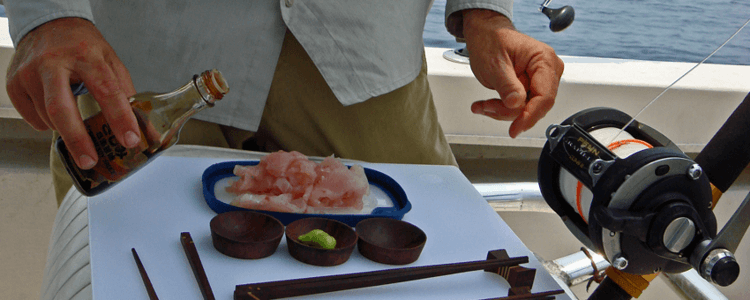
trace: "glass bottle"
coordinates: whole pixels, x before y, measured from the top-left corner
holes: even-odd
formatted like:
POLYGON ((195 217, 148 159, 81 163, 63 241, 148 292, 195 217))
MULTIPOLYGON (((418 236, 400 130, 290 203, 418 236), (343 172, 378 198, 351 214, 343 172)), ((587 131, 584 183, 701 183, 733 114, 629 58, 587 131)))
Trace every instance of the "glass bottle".
POLYGON ((62 139, 58 138, 55 143, 55 147, 76 188, 85 196, 94 196, 103 192, 150 162, 165 150, 177 142, 179 133, 182 127, 189 118, 201 110, 213 106, 215 101, 222 99, 229 89, 227 84, 220 72, 214 69, 197 75, 187 84, 169 93, 158 94, 152 92, 138 93, 130 98, 130 104, 136 117, 141 133, 141 143, 134 148, 127 149, 117 141, 103 114, 100 112, 84 120, 84 124, 94 144, 99 160, 93 168, 85 170, 78 167, 68 151, 62 139))

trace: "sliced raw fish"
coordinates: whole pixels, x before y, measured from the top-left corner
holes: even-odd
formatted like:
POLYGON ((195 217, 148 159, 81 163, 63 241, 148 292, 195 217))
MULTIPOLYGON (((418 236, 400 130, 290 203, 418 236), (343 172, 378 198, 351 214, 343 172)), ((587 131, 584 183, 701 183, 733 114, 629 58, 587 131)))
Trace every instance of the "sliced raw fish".
POLYGON ((240 177, 225 189, 229 192, 238 196, 230 204, 250 209, 298 213, 316 213, 339 212, 343 209, 359 211, 363 209, 363 197, 369 194, 369 184, 362 166, 354 165, 350 168, 334 157, 327 157, 319 164, 310 160, 301 153, 295 151, 289 152, 280 151, 270 154, 260 160, 258 164, 254 166, 237 165, 234 169, 234 174, 240 177))

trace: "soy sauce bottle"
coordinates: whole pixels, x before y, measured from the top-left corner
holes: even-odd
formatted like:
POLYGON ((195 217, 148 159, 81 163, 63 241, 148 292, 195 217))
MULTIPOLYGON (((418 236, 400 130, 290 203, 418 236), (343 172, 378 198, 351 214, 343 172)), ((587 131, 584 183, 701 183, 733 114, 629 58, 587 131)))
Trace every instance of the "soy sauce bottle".
POLYGON ((197 75, 187 84, 171 92, 160 94, 149 92, 136 94, 130 98, 130 104, 136 117, 141 133, 141 141, 137 147, 128 149, 121 145, 115 137, 103 114, 100 112, 84 120, 85 127, 94 144, 99 159, 95 166, 88 170, 80 169, 74 161, 61 138, 56 139, 55 147, 76 187, 85 196, 95 196, 110 188, 150 162, 165 150, 176 143, 181 128, 191 116, 207 107, 212 107, 215 101, 222 99, 229 89, 227 84, 220 72, 214 69, 197 75))

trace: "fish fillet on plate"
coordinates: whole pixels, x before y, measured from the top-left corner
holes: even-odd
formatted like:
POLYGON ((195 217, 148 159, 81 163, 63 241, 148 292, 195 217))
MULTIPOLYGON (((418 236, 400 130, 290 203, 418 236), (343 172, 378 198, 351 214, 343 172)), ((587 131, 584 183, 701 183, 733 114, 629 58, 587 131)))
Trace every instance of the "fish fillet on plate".
POLYGON ((229 178, 225 185, 217 185, 217 198, 220 186, 224 186, 225 193, 222 198, 231 198, 230 204, 236 206, 250 209, 281 212, 318 214, 357 213, 369 211, 379 206, 377 197, 371 195, 370 186, 362 166, 356 164, 348 167, 334 157, 327 157, 320 163, 309 160, 305 155, 295 151, 289 152, 279 151, 265 156, 256 166, 236 165, 233 172, 236 177, 229 178))

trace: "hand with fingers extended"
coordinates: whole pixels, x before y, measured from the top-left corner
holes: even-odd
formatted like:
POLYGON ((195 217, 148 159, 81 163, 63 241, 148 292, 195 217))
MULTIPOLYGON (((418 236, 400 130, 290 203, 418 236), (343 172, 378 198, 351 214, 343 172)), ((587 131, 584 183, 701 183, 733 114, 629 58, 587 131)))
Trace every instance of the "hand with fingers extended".
POLYGON ((135 147, 141 141, 137 122, 127 98, 135 93, 129 73, 101 34, 90 21, 78 18, 63 18, 47 22, 31 31, 18 42, 15 54, 8 69, 6 86, 11 102, 24 119, 34 128, 41 131, 49 129, 57 130, 74 158, 78 166, 84 169, 91 169, 97 162, 97 153, 84 125, 70 87, 71 83, 83 82, 89 91, 99 104, 106 119, 120 143, 128 148, 135 147))
POLYGON ((516 31, 511 21, 502 14, 487 10, 464 10, 463 15, 463 31, 470 57, 471 70, 482 85, 498 92, 500 99, 491 99, 474 102, 471 107, 473 113, 484 115, 498 120, 512 121, 508 134, 513 138, 534 126, 553 106, 564 67, 563 61, 557 56, 551 47, 522 33, 516 31))

